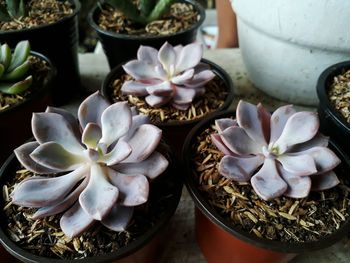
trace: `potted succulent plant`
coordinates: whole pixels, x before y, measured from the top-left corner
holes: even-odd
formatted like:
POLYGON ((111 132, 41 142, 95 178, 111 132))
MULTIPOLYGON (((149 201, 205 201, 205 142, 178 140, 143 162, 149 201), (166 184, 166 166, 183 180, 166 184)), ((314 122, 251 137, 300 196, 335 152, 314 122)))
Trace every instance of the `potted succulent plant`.
POLYGON ((80 85, 80 81, 78 63, 78 20, 77 15, 80 9, 80 4, 78 0, 70 0, 66 1, 60 0, 48 0, 50 1, 34 0, 30 1, 26 0, 0 0, 0 42, 5 42, 12 46, 22 40, 29 40, 33 50, 41 53, 48 57, 57 68, 57 78, 56 89, 54 89, 54 102, 61 105, 71 97, 66 95, 78 92, 80 85))
POLYGON ((51 101, 51 92, 56 72, 55 67, 51 64, 50 60, 41 54, 30 51, 30 45, 28 41, 21 41, 16 46, 13 52, 7 44, 0 45, 0 125, 1 135, 0 142, 1 146, 0 155, 0 161, 3 161, 10 154, 11 150, 27 139, 30 135, 29 125, 32 112, 44 110, 51 101))
POLYGON ((1 202, 3 208, 0 232, 0 241, 11 254, 24 261, 55 262, 61 258, 69 260, 78 259, 82 262, 102 262, 123 259, 145 262, 155 261, 162 237, 158 235, 174 213, 180 198, 182 185, 176 176, 169 150, 160 143, 162 131, 155 126, 147 123, 147 117, 138 115, 124 101, 110 105, 100 94, 94 93, 82 102, 78 111, 78 121, 71 113, 59 108, 48 107, 46 112, 33 114, 32 129, 35 140, 24 144, 15 150, 17 161, 12 155, 1 169, 0 178, 5 195, 1 202), (21 227, 14 227, 18 223, 21 227))
POLYGON ((196 239, 208 262, 284 262, 296 254, 329 246, 346 235, 350 227, 350 208, 346 200, 350 182, 347 172, 350 164, 350 158, 333 143, 328 147, 328 138, 318 132, 319 121, 316 113, 308 112, 296 112, 291 105, 283 106, 277 109, 272 115, 260 104, 256 106, 240 100, 235 116, 234 112, 219 113, 204 120, 193 129, 186 140, 183 152, 183 159, 187 187, 196 205, 196 239))
POLYGON ((96 30, 104 50, 107 56, 110 68, 113 68, 119 64, 134 57, 140 45, 145 45, 160 48, 166 40, 173 45, 183 44, 184 45, 195 41, 198 28, 203 22, 205 18, 204 8, 195 1, 189 0, 176 1, 172 0, 143 0, 139 1, 119 0, 109 0, 97 5, 91 11, 88 17, 89 24, 96 30))
POLYGON ((233 89, 231 79, 223 69, 208 60, 202 59, 203 51, 202 45, 198 43, 189 44, 185 46, 179 45, 174 47, 167 42, 158 50, 148 46, 140 46, 137 54, 137 58, 114 68, 107 76, 102 85, 102 93, 111 101, 127 101, 130 105, 135 106, 140 113, 149 116, 152 123, 160 127, 163 131, 165 136, 174 147, 176 151, 180 153, 183 141, 190 130, 199 120, 210 113, 228 108, 233 98, 233 89))
POLYGON ((344 139, 349 137, 350 133, 349 114, 350 106, 349 102, 350 82, 350 61, 338 63, 333 65, 324 70, 318 79, 317 86, 317 93, 319 101, 318 111, 320 118, 320 128, 323 133, 332 137, 336 141, 343 146, 346 152, 350 154, 350 144, 348 140, 344 139))

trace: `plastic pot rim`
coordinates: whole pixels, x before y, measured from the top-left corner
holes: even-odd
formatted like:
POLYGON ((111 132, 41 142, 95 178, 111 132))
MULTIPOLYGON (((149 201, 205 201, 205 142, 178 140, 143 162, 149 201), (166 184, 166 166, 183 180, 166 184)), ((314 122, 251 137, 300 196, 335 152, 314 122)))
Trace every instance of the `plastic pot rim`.
MULTIPOLYGON (((235 116, 235 111, 226 111, 222 112, 219 112, 206 117, 193 128, 186 138, 182 152, 182 163, 184 176, 184 180, 186 187, 196 206, 211 222, 235 237, 251 245, 276 252, 294 254, 304 253, 308 251, 316 250, 328 247, 340 240, 350 231, 350 217, 345 221, 341 228, 337 230, 333 233, 316 241, 311 242, 289 243, 259 238, 245 231, 237 229, 225 219, 211 206, 207 200, 199 190, 195 181, 195 180, 191 174, 191 147, 193 140, 197 134, 207 128, 209 124, 215 120, 215 119, 230 116, 235 116)), ((331 144, 342 161, 343 165, 350 167, 350 159, 334 142, 330 141, 331 144)))
POLYGON ((323 71, 318 78, 316 88, 319 101, 319 108, 323 110, 329 114, 335 122, 337 126, 345 130, 350 135, 350 124, 348 124, 342 115, 336 110, 334 106, 330 101, 327 93, 330 81, 332 81, 335 76, 341 74, 344 69, 350 70, 350 61, 342 61, 344 62, 337 63, 330 66, 323 71))
MULTIPOLYGON (((218 108, 213 112, 209 113, 206 115, 197 119, 184 121, 174 121, 163 123, 156 123, 155 125, 160 126, 158 127, 165 128, 178 127, 179 125, 184 126, 190 126, 195 124, 206 117, 212 115, 213 113, 223 111, 229 107, 234 97, 234 85, 230 77, 226 71, 221 67, 215 63, 209 60, 202 58, 201 61, 202 62, 209 65, 214 72, 216 76, 220 78, 224 82, 227 89, 228 94, 223 105, 218 108)), ((109 100, 109 102, 113 102, 112 101, 108 92, 109 84, 120 74, 120 70, 126 74, 121 66, 131 60, 121 63, 112 69, 104 79, 101 86, 101 92, 103 96, 109 100)))
MULTIPOLYGON (((0 243, 9 253, 26 262, 48 262, 53 263, 72 262, 91 263, 110 262, 116 260, 122 259, 136 252, 144 247, 158 235, 172 217, 179 204, 182 192, 182 182, 176 178, 173 171, 176 164, 175 162, 167 168, 170 170, 168 171, 174 179, 176 186, 176 190, 174 186, 174 197, 170 205, 171 206, 161 219, 157 221, 155 225, 150 229, 146 231, 143 235, 124 247, 120 248, 115 252, 113 252, 96 256, 87 257, 82 259, 67 260, 61 259, 56 259, 45 257, 35 255, 23 249, 8 237, 1 225, 0 230, 0 243)), ((0 183, 2 186, 5 181, 4 177, 5 171, 14 169, 14 167, 18 162, 14 153, 12 153, 3 164, 0 170, 0 183)), ((0 203, 4 202, 2 196, 0 199, 0 203)))
POLYGON ((120 34, 112 31, 109 31, 105 30, 98 26, 94 19, 97 14, 99 7, 96 3, 88 14, 87 18, 90 25, 98 33, 112 37, 129 40, 136 40, 141 41, 147 39, 162 39, 167 40, 169 36, 175 36, 180 35, 186 32, 198 29, 204 21, 206 15, 205 14, 205 10, 198 2, 191 0, 180 0, 180 2, 185 2, 191 4, 196 10, 199 13, 200 19, 193 25, 191 27, 181 31, 174 34, 149 36, 140 36, 124 34, 120 34))
POLYGON ((53 87, 53 84, 57 74, 57 70, 55 66, 48 57, 40 53, 34 51, 30 51, 31 55, 40 59, 48 63, 49 68, 48 74, 46 77, 46 79, 41 87, 31 94, 24 100, 19 103, 12 106, 7 109, 0 111, 0 118, 7 115, 8 114, 21 110, 22 108, 36 100, 38 98, 42 97, 46 93, 48 94, 53 87))
POLYGON ((12 35, 25 33, 34 31, 49 27, 52 25, 55 25, 63 23, 72 17, 76 16, 79 12, 81 8, 81 5, 79 0, 67 0, 71 3, 73 3, 74 7, 73 13, 64 17, 57 21, 53 23, 39 25, 34 27, 28 28, 19 29, 15 30, 10 30, 0 31, 0 35, 4 34, 8 34, 12 35))

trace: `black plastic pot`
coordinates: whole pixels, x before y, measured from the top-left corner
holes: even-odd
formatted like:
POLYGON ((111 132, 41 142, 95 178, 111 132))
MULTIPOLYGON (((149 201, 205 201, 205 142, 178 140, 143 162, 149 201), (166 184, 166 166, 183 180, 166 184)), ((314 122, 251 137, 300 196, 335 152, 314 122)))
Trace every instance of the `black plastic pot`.
POLYGON ((80 2, 77 0, 69 0, 74 6, 74 13, 55 23, 26 29, 6 31, 0 31, 0 43, 7 43, 13 48, 20 40, 29 40, 31 45, 31 49, 48 56, 57 69, 57 80, 53 93, 55 105, 61 105, 67 102, 72 98, 72 94, 77 94, 80 90, 80 81, 78 59, 78 17, 77 15, 80 9, 80 2))
MULTIPOLYGON (((348 218, 339 229, 330 235, 322 237, 317 241, 298 243, 286 243, 259 238, 253 234, 237 229, 226 219, 221 216, 209 202, 203 193, 199 190, 197 181, 193 174, 193 160, 195 153, 192 147, 195 142, 196 137, 209 126, 214 124, 215 119, 227 117, 235 116, 235 112, 231 111, 226 111, 209 116, 198 124, 190 133, 187 137, 184 146, 182 154, 182 161, 184 172, 186 186, 196 206, 196 223, 195 227, 196 239, 208 263, 224 262, 261 263, 268 263, 285 262, 297 254, 328 247, 340 240, 348 234, 350 229, 350 218, 348 218)), ((334 143, 330 141, 331 148, 343 162, 334 170, 339 177, 346 177, 350 167, 350 158, 334 143)))
POLYGON ((320 128, 322 132, 326 135, 331 136, 331 138, 343 146, 344 150, 348 153, 350 153, 350 140, 347 138, 350 138, 350 125, 341 114, 338 112, 330 101, 328 96, 328 92, 329 88, 333 81, 335 76, 341 74, 350 69, 350 61, 345 62, 338 63, 329 67, 322 72, 318 79, 317 86, 317 93, 319 101, 318 110, 320 121, 320 128))
MULTIPOLYGON (((33 112, 44 111, 48 105, 52 103, 52 91, 54 87, 56 76, 56 69, 48 58, 36 52, 31 52, 31 55, 37 57, 46 62, 50 68, 47 78, 41 87, 35 87, 36 89, 28 98, 20 103, 0 112, 0 146, 1 144, 0 153, 0 161, 1 163, 10 155, 11 151, 32 136, 31 129, 31 118, 33 112)), ((35 81, 32 85, 39 85, 35 81)))
POLYGON ((99 27, 96 21, 101 11, 98 5, 95 5, 89 14, 88 19, 89 23, 96 31, 101 42, 109 63, 110 69, 125 61, 134 58, 140 45, 151 46, 158 49, 167 41, 174 46, 180 44, 185 45, 194 42, 196 38, 199 26, 204 22, 205 16, 205 10, 200 4, 192 0, 181 0, 184 2, 192 4, 199 14, 200 18, 198 22, 190 28, 172 35, 152 36, 136 36, 124 34, 118 34, 114 32, 104 30, 99 27))
MULTIPOLYGON (((160 199, 165 200, 163 204, 164 208, 163 214, 157 219, 152 228, 149 229, 140 237, 131 242, 126 246, 113 253, 76 260, 77 262, 84 263, 114 262, 123 263, 147 263, 156 262, 160 256, 167 241, 168 232, 166 227, 174 213, 179 203, 182 191, 182 182, 178 175, 172 153, 168 147, 162 144, 158 149, 169 161, 169 166, 165 172, 150 183, 150 193, 149 200, 156 200, 160 199)), ((10 239, 4 228, 4 214, 0 212, 0 242, 9 253, 21 261, 31 263, 35 262, 42 263, 76 262, 75 260, 71 261, 43 257, 37 256, 23 249, 10 239)), ((0 185, 2 190, 3 185, 11 179, 14 174, 20 167, 18 161, 13 153, 3 165, 0 170, 0 185)), ((0 201, 0 207, 4 207, 4 200, 1 194, 0 201)))
MULTIPOLYGON (((159 127, 163 131, 163 135, 169 143, 173 148, 178 158, 180 155, 183 143, 187 135, 190 131, 200 120, 204 118, 204 117, 193 120, 185 121, 174 121, 163 123, 152 123, 159 127)), ((225 70, 216 64, 206 59, 202 59, 201 62, 209 65, 213 71, 223 82, 228 94, 225 101, 223 105, 214 112, 222 111, 228 109, 233 99, 234 95, 234 90, 232 81, 230 77, 225 70)), ((112 104, 113 101, 110 95, 109 89, 112 82, 117 78, 121 76, 126 73, 122 67, 126 63, 120 63, 117 67, 113 68, 109 74, 107 75, 102 84, 101 92, 112 104)))

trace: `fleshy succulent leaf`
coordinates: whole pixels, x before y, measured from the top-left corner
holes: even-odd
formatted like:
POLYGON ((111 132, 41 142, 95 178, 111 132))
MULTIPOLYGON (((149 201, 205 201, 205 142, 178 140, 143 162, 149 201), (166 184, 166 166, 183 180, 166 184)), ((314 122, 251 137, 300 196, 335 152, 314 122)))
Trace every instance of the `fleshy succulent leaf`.
POLYGON ((114 165, 124 160, 131 154, 132 150, 128 143, 124 141, 120 140, 110 152, 106 154, 101 158, 98 160, 105 163, 109 166, 114 165))
POLYGON ((128 131, 126 135, 121 138, 121 140, 128 141, 133 136, 135 132, 138 128, 140 126, 144 124, 148 124, 149 122, 149 116, 145 115, 136 115, 132 117, 132 124, 128 131))
POLYGON ((237 121, 230 118, 221 118, 223 119, 219 119, 215 120, 215 125, 219 133, 223 132, 226 129, 232 126, 237 126, 237 121))
POLYGON ((134 135, 130 138, 129 143, 130 147, 132 148, 132 152, 129 157, 124 160, 124 162, 129 162, 133 163, 142 161, 148 158, 153 152, 156 148, 160 141, 162 134, 161 130, 155 126, 148 124, 143 124, 135 131, 134 135))
POLYGON ((193 89, 189 89, 185 88, 177 87, 173 99, 174 103, 179 104, 190 104, 194 98, 196 94, 195 90, 193 89))
POLYGON ((59 144, 54 142, 48 142, 39 145, 29 156, 37 163, 48 168, 61 171, 70 171, 76 169, 80 166, 86 161, 86 156, 82 155, 75 154, 68 151, 63 147, 59 144))
POLYGON ((311 190, 314 191, 321 191, 329 189, 334 187, 340 183, 340 182, 336 175, 333 171, 331 171, 324 173, 311 176, 312 184, 311 190))
POLYGON ((138 60, 141 60, 152 65, 157 65, 159 64, 158 57, 158 52, 155 48, 148 46, 144 46, 142 44, 138 50, 137 55, 138 60))
POLYGON ((306 176, 317 173, 316 165, 314 159, 309 155, 304 154, 296 155, 292 155, 284 154, 286 155, 279 156, 277 159, 282 165, 285 170, 295 175, 302 176, 306 176))
POLYGON ((121 89, 122 93, 127 95, 134 94, 132 95, 143 97, 141 96, 146 96, 148 93, 146 89, 149 85, 148 83, 144 83, 132 81, 128 81, 124 82, 121 89))
POLYGON ((92 149, 96 148, 102 136, 102 131, 99 125, 98 125, 94 123, 88 123, 83 132, 82 137, 82 143, 84 143, 88 148, 92 148, 92 149))
POLYGON ((78 116, 79 122, 83 129, 84 129, 87 124, 90 123, 97 123, 100 127, 101 125, 101 116, 103 112, 106 108, 110 106, 110 105, 106 99, 100 95, 99 96, 99 92, 95 92, 84 100, 80 105, 78 111, 78 116))
POLYGON ((33 207, 40 207, 58 204, 58 203, 62 201, 69 192, 82 178, 86 174, 86 169, 87 168, 83 167, 65 175, 52 178, 33 178, 29 180, 25 180, 20 183, 15 189, 12 193, 12 202, 17 205, 33 207))
POLYGON ((203 48, 201 44, 197 43, 193 43, 187 45, 182 48, 176 62, 176 74, 180 74, 179 73, 194 67, 199 63, 203 55, 203 48))
POLYGON ((132 117, 130 108, 127 104, 127 102, 119 102, 113 104, 104 110, 101 116, 102 128, 102 137, 99 143, 103 143, 108 146, 118 139, 126 134, 130 127, 132 122, 132 117))
POLYGON ((172 45, 171 45, 167 42, 165 42, 163 46, 160 49, 158 53, 158 59, 162 65, 164 69, 172 74, 175 70, 176 56, 176 54, 172 45))
POLYGON ((21 93, 28 89, 31 85, 33 80, 32 76, 28 76, 27 78, 21 81, 14 83, 10 83, 6 82, 0 83, 0 92, 13 95, 21 93))
POLYGON ((215 77, 215 75, 212 70, 205 70, 198 73, 194 73, 193 77, 182 84, 188 88, 199 88, 204 86, 204 85, 215 77))
POLYGON ((32 119, 32 128, 33 134, 36 140, 41 144, 48 142, 55 142, 63 146, 66 150, 77 154, 81 153, 84 149, 76 136, 74 129, 68 121, 62 115, 55 113, 34 113, 32 119))
POLYGON ((114 231, 124 231, 132 217, 134 211, 133 207, 127 207, 116 204, 115 204, 106 218, 105 218, 101 221, 103 225, 110 229, 114 231))
POLYGON ((171 97, 165 97, 153 95, 148 95, 145 99, 146 102, 152 107, 156 107, 156 108, 166 104, 171 100, 171 97))
POLYGON ((316 113, 308 112, 297 112, 292 116, 288 119, 282 132, 280 137, 277 140, 274 145, 279 148, 279 153, 283 153, 290 147, 296 144, 302 143, 307 141, 313 138, 317 132, 319 127, 319 122, 316 113))
POLYGON ((131 60, 133 61, 130 61, 124 65, 123 66, 124 70, 130 75, 137 80, 150 79, 156 79, 161 77, 157 71, 155 70, 153 66, 143 61, 135 60, 131 60))
POLYGON ((284 194, 286 196, 294 198, 303 198, 307 197, 310 191, 311 187, 311 181, 310 177, 306 176, 301 177, 301 176, 296 175, 287 171, 280 166, 279 169, 280 174, 285 182, 287 183, 288 187, 284 194))
POLYGON ((63 116, 65 120, 69 123, 73 130, 76 137, 79 138, 81 135, 79 124, 77 119, 73 114, 66 110, 62 108, 52 107, 53 106, 48 106, 45 112, 54 113, 56 113, 63 116))
POLYGON ((137 206, 147 202, 149 191, 149 184, 147 178, 143 175, 139 174, 133 175, 129 175, 116 172, 110 169, 108 174, 112 184, 116 186, 120 192, 120 196, 119 203, 124 206, 137 206))
POLYGON ((29 41, 20 41, 16 46, 13 54, 11 63, 8 68, 8 72, 10 72, 14 70, 21 65, 23 65, 28 58, 30 54, 30 45, 29 41))
POLYGON ((254 171, 263 163, 264 159, 263 157, 259 155, 251 157, 238 157, 227 155, 222 158, 222 159, 219 165, 219 172, 225 177, 232 180, 240 182, 244 182, 249 181, 254 171))
POLYGON ((106 178, 107 174, 108 174, 107 167, 102 167, 98 165, 91 165, 91 173, 89 182, 87 186, 79 196, 79 202, 84 211, 91 217, 97 220, 102 220, 110 211, 117 200, 119 193, 118 189, 110 183, 108 181, 106 178))
POLYGON ((71 238, 72 238, 79 235, 91 227, 95 220, 88 214, 87 214, 81 206, 79 202, 76 202, 71 208, 64 213, 60 220, 60 226, 65 235, 71 238))
POLYGON ((10 47, 6 44, 3 44, 1 47, 0 51, 1 55, 0 58, 1 58, 0 62, 4 67, 6 69, 8 68, 11 62, 12 56, 10 47))
POLYGON ((237 121, 239 125, 255 143, 255 144, 263 146, 267 144, 264 134, 262 124, 262 119, 259 113, 257 106, 254 105, 243 101, 241 100, 238 105, 237 108, 237 121))
POLYGON ((3 73, 2 80, 5 81, 9 81, 18 80, 22 78, 28 71, 30 68, 30 63, 29 61, 25 61, 24 63, 17 67, 13 70, 4 74, 3 73))
POLYGON ((146 176, 151 179, 155 178, 164 172, 168 166, 169 163, 165 157, 161 154, 160 153, 155 151, 152 155, 150 155, 147 159, 137 163, 120 163, 115 166, 114 165, 115 170, 125 174, 142 174, 146 176))
POLYGON ((270 122, 271 128, 271 136, 270 140, 271 142, 275 142, 281 135, 285 125, 287 121, 292 115, 296 113, 292 105, 286 105, 279 108, 275 111, 274 112, 271 117, 271 124, 270 122))
POLYGON ((47 174, 56 173, 60 171, 56 169, 51 169, 47 167, 40 165, 33 160, 30 156, 31 153, 39 146, 39 142, 33 141, 35 142, 29 142, 22 145, 15 149, 14 152, 17 158, 22 165, 28 170, 38 174, 47 174))
POLYGON ((213 143, 220 151, 226 155, 237 155, 237 154, 232 152, 225 144, 222 140, 220 135, 218 134, 211 134, 211 139, 213 143))
POLYGON ((275 161, 271 159, 265 159, 264 163, 260 170, 251 178, 251 182, 252 186, 257 194, 263 199, 267 201, 279 196, 283 194, 287 189, 287 185, 283 179, 279 175, 276 165, 275 161))
POLYGON ((170 82, 168 81, 167 81, 162 82, 162 83, 146 87, 146 91, 150 94, 158 96, 170 96, 173 92, 173 90, 170 82))

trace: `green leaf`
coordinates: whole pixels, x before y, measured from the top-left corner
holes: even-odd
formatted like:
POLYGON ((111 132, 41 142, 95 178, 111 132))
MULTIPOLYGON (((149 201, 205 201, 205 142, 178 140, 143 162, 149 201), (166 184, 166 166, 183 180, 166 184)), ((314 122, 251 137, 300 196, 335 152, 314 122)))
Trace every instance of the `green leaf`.
POLYGON ((11 21, 11 18, 7 11, 8 10, 4 7, 6 6, 0 5, 0 21, 7 21, 5 22, 11 21))
POLYGON ((22 64, 28 59, 30 52, 30 46, 29 41, 22 41, 17 44, 12 57, 11 63, 7 71, 10 72, 22 64))
POLYGON ((28 71, 30 68, 30 63, 29 61, 25 61, 23 64, 16 68, 12 71, 3 75, 1 79, 6 81, 11 80, 18 80, 18 79, 23 77, 28 71))
POLYGON ((26 78, 26 79, 16 83, 15 84, 11 83, 0 83, 0 92, 8 94, 12 94, 12 95, 21 93, 28 89, 32 83, 32 76, 30 76, 26 78))
POLYGON ((20 0, 20 2, 18 12, 18 16, 21 17, 26 16, 26 10, 24 0, 20 0))
POLYGON ((145 17, 146 17, 150 14, 154 7, 156 2, 155 0, 140 0, 140 8, 141 14, 145 17))
POLYGON ((0 80, 1 78, 1 77, 3 74, 5 70, 4 66, 1 64, 0 65, 0 80))
POLYGON ((7 8, 8 12, 13 18, 17 18, 25 15, 25 7, 24 0, 6 0, 7 8))
POLYGON ((11 50, 7 44, 5 44, 1 46, 1 50, 0 51, 1 55, 1 59, 0 63, 4 66, 6 72, 11 62, 12 57, 11 52, 11 50))
POLYGON ((145 23, 145 18, 142 16, 141 15, 137 7, 129 0, 108 0, 105 2, 109 4, 113 7, 123 13, 125 17, 139 23, 145 23))
POLYGON ((163 14, 168 11, 169 8, 174 1, 175 0, 159 0, 158 2, 151 13, 147 18, 147 23, 157 20, 162 17, 163 14))

